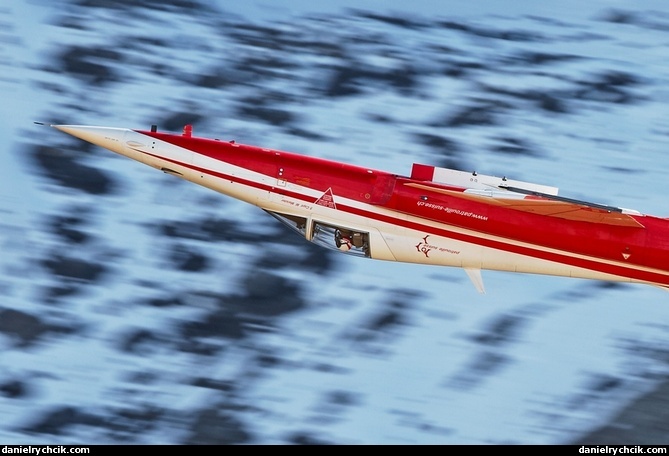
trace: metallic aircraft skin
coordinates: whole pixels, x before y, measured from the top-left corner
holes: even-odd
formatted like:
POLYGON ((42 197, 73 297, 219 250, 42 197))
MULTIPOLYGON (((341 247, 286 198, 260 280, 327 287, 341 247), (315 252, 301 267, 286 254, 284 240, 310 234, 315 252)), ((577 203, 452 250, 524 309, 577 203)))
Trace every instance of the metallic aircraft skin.
POLYGON ((189 125, 182 134, 104 127, 72 125, 51 125, 61 131, 205 187, 258 206, 293 228, 308 240, 361 256, 386 260, 463 267, 479 291, 484 292, 480 269, 486 269, 649 284, 669 288, 669 219, 642 214, 637 211, 557 197, 557 188, 417 164, 413 165, 411 176, 407 176, 289 152, 193 136, 189 125))

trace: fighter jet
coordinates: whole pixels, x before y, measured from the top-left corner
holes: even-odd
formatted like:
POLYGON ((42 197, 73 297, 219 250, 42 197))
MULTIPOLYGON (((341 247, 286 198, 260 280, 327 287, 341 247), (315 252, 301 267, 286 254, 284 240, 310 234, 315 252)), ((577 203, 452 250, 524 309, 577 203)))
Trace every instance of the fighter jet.
POLYGON ((288 226, 308 241, 351 255, 372 259, 457 267, 464 269, 479 292, 485 293, 481 270, 495 270, 622 282, 645 283, 669 289, 669 219, 644 214, 633 210, 558 196, 558 188, 499 177, 414 163, 408 176, 270 148, 193 136, 192 125, 186 125, 181 133, 159 132, 155 125, 148 130, 76 125, 50 125, 58 130, 150 166, 161 171, 257 206, 288 226))

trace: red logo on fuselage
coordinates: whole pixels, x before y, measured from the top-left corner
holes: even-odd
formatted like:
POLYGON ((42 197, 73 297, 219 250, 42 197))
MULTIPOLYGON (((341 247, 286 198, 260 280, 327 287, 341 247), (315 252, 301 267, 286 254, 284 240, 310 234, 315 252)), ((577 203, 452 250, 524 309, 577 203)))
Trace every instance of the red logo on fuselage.
POLYGON ((332 191, 329 187, 323 194, 322 196, 315 201, 315 204, 327 207, 334 209, 336 209, 336 205, 334 201, 334 196, 332 191))
POLYGON ((429 257, 428 253, 432 250, 429 246, 427 242, 427 237, 428 239, 429 235, 426 235, 423 239, 423 241, 416 245, 417 251, 424 253, 426 257, 429 257))
POLYGON ((460 251, 445 247, 431 244, 428 243, 428 237, 431 235, 427 235, 421 240, 423 241, 419 243, 415 246, 417 251, 423 253, 425 257, 429 258, 429 252, 434 251, 455 255, 459 255, 460 251))

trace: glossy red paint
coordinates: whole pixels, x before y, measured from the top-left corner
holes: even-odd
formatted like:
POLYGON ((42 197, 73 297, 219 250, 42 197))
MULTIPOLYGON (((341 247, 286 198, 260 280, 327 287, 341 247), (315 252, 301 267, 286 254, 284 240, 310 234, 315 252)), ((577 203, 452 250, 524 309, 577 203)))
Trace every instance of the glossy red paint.
POLYGON ((331 240, 324 244, 323 234, 351 233, 357 241, 355 254, 373 258, 464 267, 478 291, 484 292, 479 269, 494 269, 609 280, 644 282, 669 288, 669 220, 615 207, 560 197, 555 187, 416 164, 407 176, 289 152, 194 136, 188 125, 181 135, 151 131, 79 125, 52 125, 61 131, 187 180, 259 206, 294 228, 308 239, 332 247, 331 240))
MULTIPOLYGON (((668 276, 643 269, 650 268, 666 271, 669 264, 669 220, 657 217, 611 214, 603 210, 550 201, 535 197, 527 197, 527 201, 536 201, 558 211, 558 215, 545 215, 546 209, 528 209, 493 203, 493 199, 464 193, 465 188, 439 184, 424 180, 430 178, 431 167, 414 167, 412 177, 402 177, 386 172, 304 155, 223 141, 153 132, 138 132, 193 151, 198 154, 258 172, 265 175, 323 192, 331 189, 335 196, 367 203, 444 225, 439 227, 341 204, 337 204, 337 209, 369 218, 488 247, 637 279, 669 284, 668 276), (477 235, 464 234, 448 227, 461 227, 481 234, 477 235), (572 253, 562 255, 552 250, 572 253), (608 223, 608 217, 618 217, 608 223)), ((313 203, 311 197, 274 186, 266 186, 268 191, 313 203)), ((187 165, 204 173, 211 171, 187 165)), ((224 178, 235 180, 233 175, 224 178)))
POLYGON ((337 195, 355 200, 379 204, 391 196, 392 175, 386 172, 370 170, 366 168, 340 162, 288 152, 223 141, 146 131, 138 132, 196 152, 199 154, 275 178, 324 192, 329 188, 337 195))

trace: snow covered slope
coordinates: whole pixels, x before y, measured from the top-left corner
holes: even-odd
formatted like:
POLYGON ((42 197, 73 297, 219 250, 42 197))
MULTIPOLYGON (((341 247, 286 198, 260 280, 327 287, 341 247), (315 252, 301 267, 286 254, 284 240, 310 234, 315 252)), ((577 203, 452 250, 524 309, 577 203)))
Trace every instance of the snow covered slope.
MULTIPOLYGON (((669 12, 662 2, 649 2, 646 10, 623 2, 590 2, 588 7, 553 9, 533 2, 514 2, 514 9, 431 9, 431 2, 417 1, 410 14, 386 2, 335 2, 317 13, 308 2, 271 3, 237 2, 71 0, 14 2, 0 8, 0 126, 3 172, 0 181, 0 442, 11 443, 564 443, 581 440, 667 376, 669 295, 657 289, 545 277, 483 272, 488 295, 477 295, 463 271, 367 261, 336 255, 303 242, 258 210, 36 125, 32 121, 145 128, 152 124, 173 132, 192 122, 197 135, 226 138, 406 173, 415 161, 560 186, 561 194, 632 208, 656 215, 668 215, 669 69, 665 63, 669 41, 669 12)), ((651 433, 652 425, 628 443, 667 443, 668 432, 651 433)))

